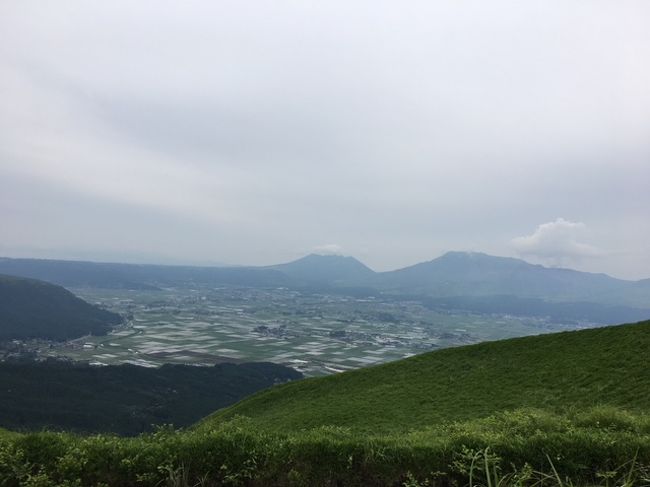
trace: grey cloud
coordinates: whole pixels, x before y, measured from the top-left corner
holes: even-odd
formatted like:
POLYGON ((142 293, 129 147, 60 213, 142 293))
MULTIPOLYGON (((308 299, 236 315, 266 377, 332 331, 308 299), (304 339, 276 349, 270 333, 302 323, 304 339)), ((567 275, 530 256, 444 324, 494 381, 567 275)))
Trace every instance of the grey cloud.
POLYGON ((137 2, 4 2, 0 15, 0 180, 22 182, 18 187, 6 183, 0 209, 6 234, 0 236, 6 248, 27 247, 35 234, 44 247, 87 255, 101 244, 103 255, 145 255, 176 262, 188 257, 206 262, 275 263, 307 253, 322 242, 336 242, 378 270, 410 264, 452 249, 484 250, 499 254, 517 253, 510 239, 562 214, 589 223, 590 245, 612 251, 574 263, 585 269, 631 277, 650 276, 650 252, 634 243, 650 238, 650 192, 645 188, 650 177, 650 27, 650 4, 643 1, 599 2, 588 1, 466 2, 341 2, 257 3, 192 1, 183 3, 137 2), (70 225, 67 233, 56 232, 35 202, 97 229, 88 214, 101 207, 103 235, 132 235, 128 240, 104 238, 100 243, 86 236, 83 225, 70 225))

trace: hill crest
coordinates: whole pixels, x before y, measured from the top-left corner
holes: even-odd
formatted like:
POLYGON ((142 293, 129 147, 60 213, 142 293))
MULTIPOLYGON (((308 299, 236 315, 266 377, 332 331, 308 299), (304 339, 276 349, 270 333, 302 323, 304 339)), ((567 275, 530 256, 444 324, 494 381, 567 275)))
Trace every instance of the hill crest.
POLYGON ((270 268, 280 271, 291 277, 302 281, 313 282, 324 282, 332 284, 346 284, 350 282, 356 283, 356 281, 367 279, 375 275, 375 272, 357 259, 350 256, 313 254, 313 253, 299 259, 283 264, 272 266, 270 268))
POLYGON ((122 318, 116 314, 88 303, 60 286, 37 280, 0 274, 0 340, 42 338, 60 340, 80 337, 89 334, 100 335, 105 334, 114 326, 122 322, 122 318))
POLYGON ((309 379, 273 388, 253 396, 204 420, 203 427, 239 415, 249 417, 257 427, 273 430, 291 431, 322 426, 340 426, 377 433, 415 429, 446 421, 473 419, 519 408, 531 407, 560 412, 568 408, 606 405, 641 411, 650 410, 650 377, 646 355, 650 344, 650 321, 638 323, 496 341, 434 351, 398 361, 321 378, 309 379))

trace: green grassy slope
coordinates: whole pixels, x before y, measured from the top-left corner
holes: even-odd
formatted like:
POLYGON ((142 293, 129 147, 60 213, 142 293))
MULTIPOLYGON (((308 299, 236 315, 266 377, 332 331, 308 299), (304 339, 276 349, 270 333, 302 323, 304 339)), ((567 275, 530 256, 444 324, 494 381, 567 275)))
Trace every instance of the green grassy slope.
POLYGON ((478 486, 521 487, 610 486, 647 487, 650 476, 650 359, 650 321, 629 325, 496 342, 435 352, 394 363, 320 379, 312 379, 275 387, 216 413, 196 428, 179 431, 166 429, 133 438, 46 432, 16 434, 0 430, 0 485, 118 485, 128 487, 172 485, 245 485, 251 487, 315 487, 478 486))
POLYGON ((326 425, 346 426, 356 430, 377 433, 402 431, 432 426, 442 421, 473 419, 516 408, 531 407, 555 411, 599 405, 611 405, 638 412, 650 410, 650 320, 640 323, 492 342, 432 352, 397 362, 327 377, 300 381, 276 387, 255 395, 229 408, 217 412, 202 422, 204 428, 239 415, 250 417, 256 427, 285 432, 326 425))

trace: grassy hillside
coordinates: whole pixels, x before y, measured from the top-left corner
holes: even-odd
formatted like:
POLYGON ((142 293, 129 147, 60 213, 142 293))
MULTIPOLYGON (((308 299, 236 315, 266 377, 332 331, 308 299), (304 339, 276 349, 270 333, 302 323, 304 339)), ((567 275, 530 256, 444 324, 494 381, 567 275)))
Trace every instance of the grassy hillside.
POLYGON ((467 420, 517 408, 530 407, 559 412, 572 408, 582 409, 598 405, 611 405, 638 412, 650 410, 650 321, 640 323, 492 342, 432 352, 397 362, 322 378, 299 381, 267 390, 215 414, 203 423, 204 428, 241 414, 251 418, 256 426, 275 431, 289 431, 328 425, 336 425, 373 433, 406 431, 431 426, 447 420, 467 420))
POLYGON ((122 322, 122 318, 117 314, 101 309, 82 300, 60 286, 32 279, 0 275, 0 340, 39 338, 62 340, 79 337, 89 334, 98 335, 106 334, 112 327, 122 322))
POLYGON ((394 363, 320 379, 311 379, 274 387, 213 415, 196 428, 178 432, 168 429, 130 439, 101 435, 83 437, 66 433, 11 433, 0 431, 0 484, 5 485, 58 485, 183 486, 313 487, 354 486, 398 487, 451 486, 486 487, 647 486, 650 482, 650 378, 647 354, 650 343, 650 321, 636 324, 489 343, 431 353, 394 363))

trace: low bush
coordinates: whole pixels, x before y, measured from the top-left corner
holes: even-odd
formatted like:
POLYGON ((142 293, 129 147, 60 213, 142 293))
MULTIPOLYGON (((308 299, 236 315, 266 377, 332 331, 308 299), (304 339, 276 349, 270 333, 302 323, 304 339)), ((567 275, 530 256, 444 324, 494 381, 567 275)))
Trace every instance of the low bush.
POLYGON ((613 408, 595 408, 588 411, 558 415, 539 410, 521 409, 475 420, 434 425, 404 434, 368 435, 343 428, 326 426, 286 434, 261 431, 249 419, 240 417, 214 427, 185 431, 162 428, 154 433, 132 438, 102 435, 88 436, 47 432, 21 434, 6 432, 0 433, 0 486, 334 486, 425 486, 470 485, 474 487, 593 485, 650 485, 650 437, 647 418, 613 408))

